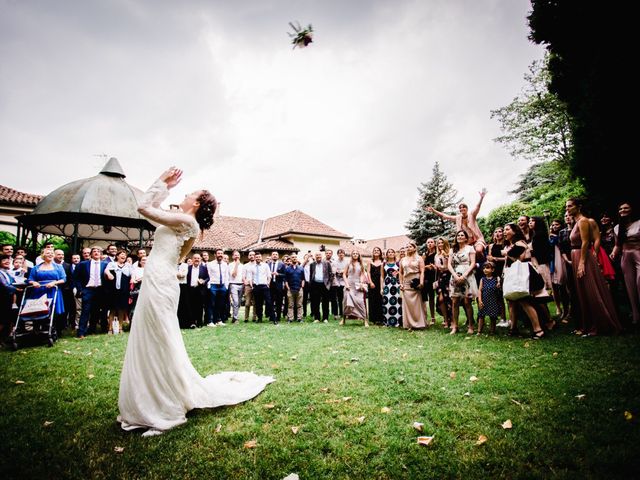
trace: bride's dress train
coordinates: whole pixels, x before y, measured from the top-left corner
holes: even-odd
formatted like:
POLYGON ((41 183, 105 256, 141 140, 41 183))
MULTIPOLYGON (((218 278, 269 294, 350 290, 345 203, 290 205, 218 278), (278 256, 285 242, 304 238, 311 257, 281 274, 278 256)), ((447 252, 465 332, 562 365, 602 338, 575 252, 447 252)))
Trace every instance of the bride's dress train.
MULTIPOLYGON (((195 408, 208 408, 237 404, 255 397, 274 379, 268 376, 260 376, 250 372, 224 372, 202 378, 194 368, 187 354, 177 318, 179 287, 176 275, 176 266, 183 243, 199 234, 198 223, 194 219, 177 227, 160 226, 155 232, 154 247, 145 265, 145 273, 136 308, 128 341, 120 383, 118 420, 123 429, 149 428, 149 434, 156 434, 186 422, 186 413, 195 408)), ((153 208, 157 218, 173 214, 158 209, 160 204, 168 195, 166 184, 158 180, 145 194, 142 202, 149 208, 153 208)))

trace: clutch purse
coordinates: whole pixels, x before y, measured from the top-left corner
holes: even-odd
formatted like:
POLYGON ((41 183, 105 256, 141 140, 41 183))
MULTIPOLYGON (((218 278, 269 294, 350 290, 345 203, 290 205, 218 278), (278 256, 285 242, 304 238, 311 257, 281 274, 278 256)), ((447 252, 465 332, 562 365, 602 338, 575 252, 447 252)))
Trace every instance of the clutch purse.
POLYGON ((421 281, 417 278, 415 278, 410 281, 410 287, 413 289, 418 289, 420 282, 421 281))

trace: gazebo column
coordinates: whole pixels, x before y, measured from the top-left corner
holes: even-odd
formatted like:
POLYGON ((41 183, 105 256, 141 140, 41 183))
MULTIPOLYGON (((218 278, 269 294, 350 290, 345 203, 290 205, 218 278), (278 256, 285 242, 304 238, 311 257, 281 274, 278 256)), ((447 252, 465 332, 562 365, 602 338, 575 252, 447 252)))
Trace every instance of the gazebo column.
POLYGON ((74 224, 74 228, 72 238, 72 253, 76 253, 78 250, 78 230, 79 226, 76 222, 76 224, 74 224))

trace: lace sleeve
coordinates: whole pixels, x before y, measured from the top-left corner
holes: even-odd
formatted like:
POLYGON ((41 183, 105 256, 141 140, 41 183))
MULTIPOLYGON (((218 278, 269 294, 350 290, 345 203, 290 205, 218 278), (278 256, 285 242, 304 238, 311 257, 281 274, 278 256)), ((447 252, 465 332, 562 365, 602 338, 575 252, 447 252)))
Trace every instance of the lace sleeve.
POLYGON ((164 181, 157 179, 143 195, 137 211, 140 213, 156 226, 163 225, 170 227, 176 230, 181 230, 186 225, 191 226, 194 221, 193 217, 177 211, 165 211, 160 208, 160 203, 168 197, 169 191, 164 181))

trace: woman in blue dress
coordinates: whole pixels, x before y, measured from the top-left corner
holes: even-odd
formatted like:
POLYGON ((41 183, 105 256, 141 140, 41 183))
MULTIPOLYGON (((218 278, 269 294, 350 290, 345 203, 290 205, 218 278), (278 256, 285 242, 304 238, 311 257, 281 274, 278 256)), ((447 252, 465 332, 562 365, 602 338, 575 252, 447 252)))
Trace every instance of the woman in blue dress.
MULTIPOLYGON (((63 266, 53 262, 54 250, 51 247, 42 253, 43 262, 35 266, 31 269, 27 283, 34 289, 28 293, 28 298, 37 298, 46 293, 49 299, 53 298, 56 290, 54 287, 62 285, 66 282, 66 275, 63 266)), ((58 291, 55 306, 56 330, 59 336, 65 327, 63 323, 64 317, 60 314, 64 313, 64 303, 61 291, 58 291)))
POLYGON ((402 315, 401 296, 399 276, 399 265, 396 261, 396 252, 392 249, 388 249, 385 254, 386 260, 382 269, 382 308, 385 321, 385 326, 398 327, 402 325, 402 315))

